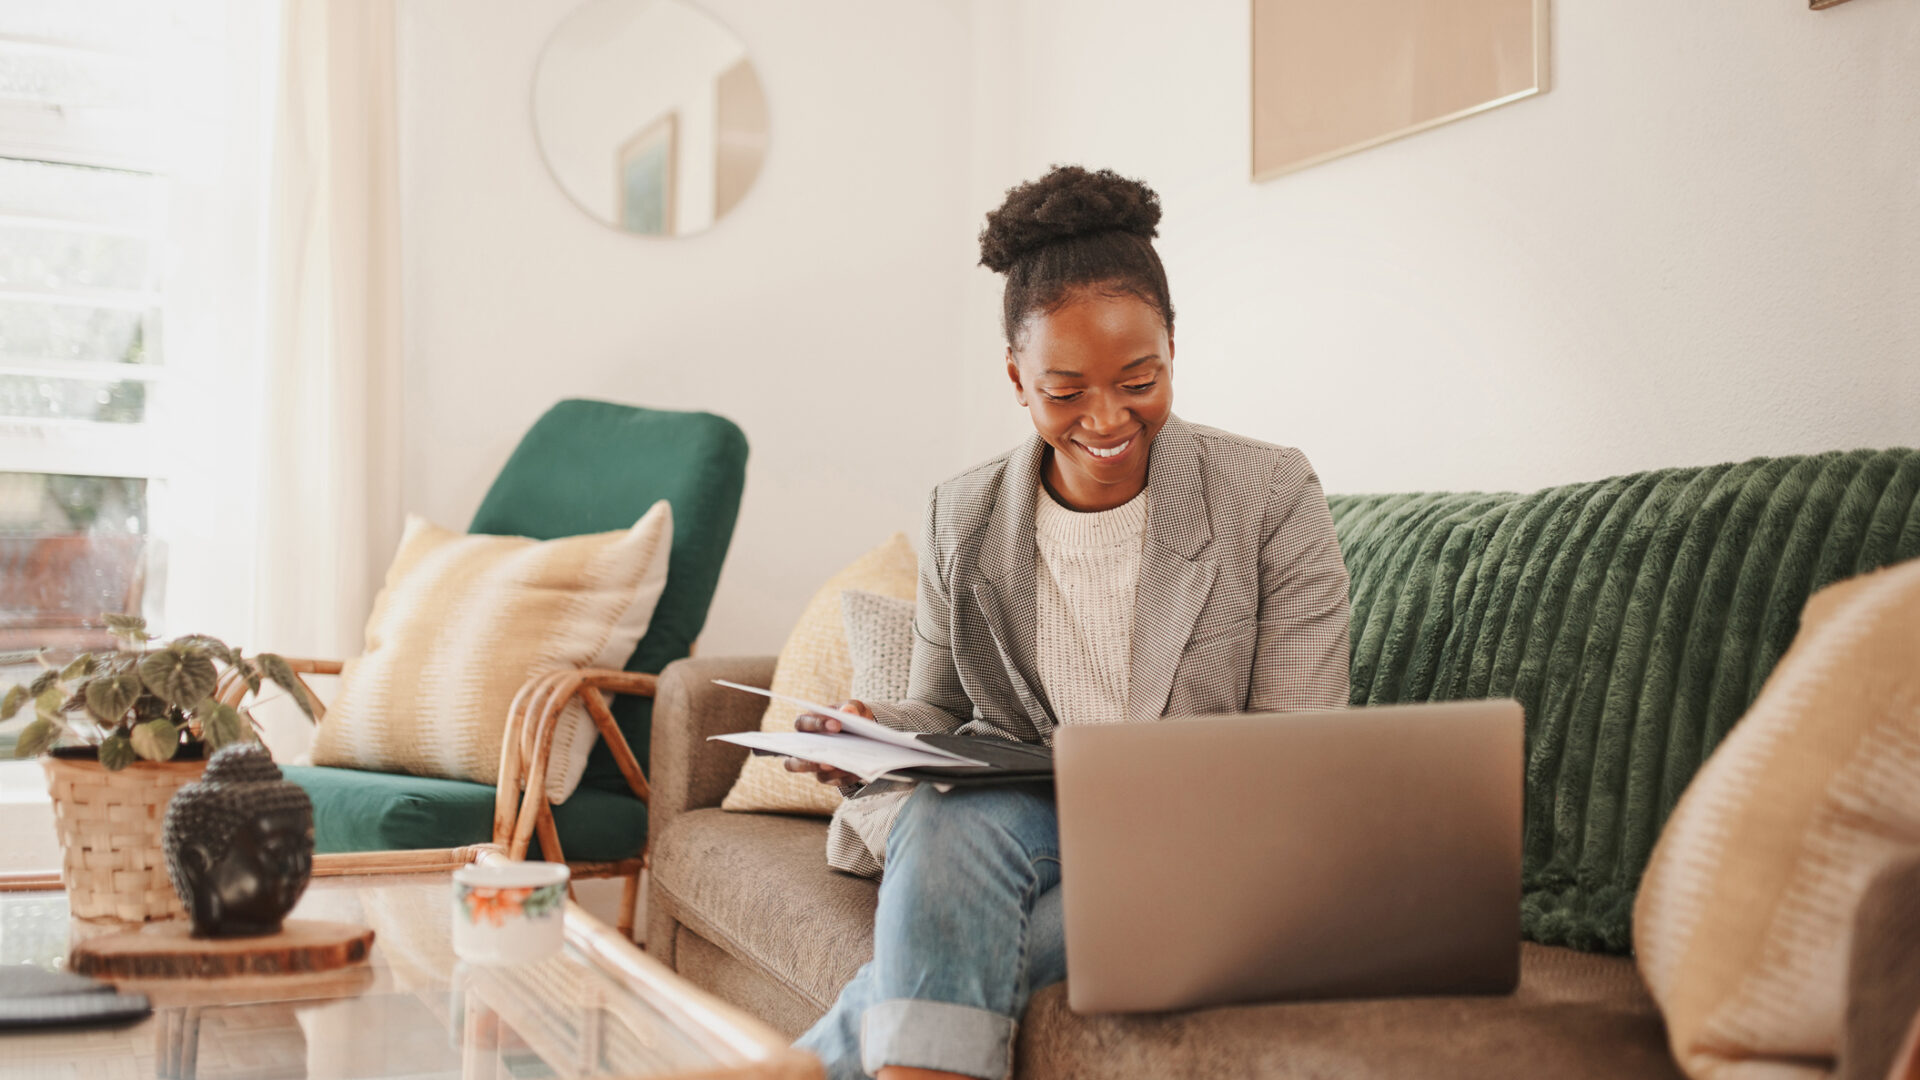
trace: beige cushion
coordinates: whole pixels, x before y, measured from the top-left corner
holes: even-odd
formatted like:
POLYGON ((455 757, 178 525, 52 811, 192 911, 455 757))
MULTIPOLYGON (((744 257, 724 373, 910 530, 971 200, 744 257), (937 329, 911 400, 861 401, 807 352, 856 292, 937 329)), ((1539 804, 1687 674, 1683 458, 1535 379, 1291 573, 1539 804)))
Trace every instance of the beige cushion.
MULTIPOLYGON (((897 702, 906 699, 910 682, 914 635, 915 602, 851 589, 843 595, 843 621, 853 665, 851 697, 864 702, 897 702)), ((855 797, 844 798, 834 813, 835 826, 829 833, 826 855, 828 866, 864 877, 878 877, 883 865, 887 838, 914 785, 882 780, 861 790, 855 797)))
POLYGON ((852 673, 848 696, 866 702, 897 702, 906 698, 910 682, 915 604, 913 591, 902 599, 854 589, 842 593, 842 626, 848 646, 852 673))
MULTIPOLYGON (((1629 960, 1525 943, 1516 994, 1259 1005, 1133 1016, 1072 1014, 1062 984, 1039 990, 1018 1029, 1016 1076, 1124 1080, 1192 1076, 1455 1080, 1550 1077, 1554 1080, 1665 1080, 1679 1076, 1665 1045, 1660 1019, 1629 960)), ((824 1012, 871 952, 876 883, 833 872, 819 863, 822 824, 793 817, 727 814, 709 809, 680 815, 654 840, 652 874, 684 929, 675 945, 675 966, 698 983, 795 1035, 824 1012), (691 932, 718 946, 706 950, 685 939, 691 932)))
MULTIPOLYGON (((812 598, 779 655, 771 689, 776 693, 824 704, 837 704, 850 696, 853 669, 843 623, 842 594, 848 590, 859 590, 897 599, 913 599, 917 584, 917 559, 904 534, 897 534, 832 577, 812 598)), ((813 779, 813 774, 788 772, 781 757, 749 755, 738 779, 722 803, 725 810, 830 815, 841 800, 836 788, 813 779)), ((799 708, 774 700, 766 707, 759 731, 790 732, 799 708)))
POLYGON ((768 974, 824 1011, 855 971, 872 956, 874 913, 879 883, 833 871, 820 858, 827 830, 823 821, 786 815, 742 814, 702 808, 675 818, 670 826, 652 837, 652 884, 669 898, 676 919, 736 955, 748 958, 768 974))
POLYGON ((1017 1032, 1015 1077, 1057 1080, 1157 1080, 1164 1077, 1232 1077, 1313 1080, 1676 1080, 1681 1076, 1667 1051, 1659 1017, 1628 959, 1527 943, 1522 946, 1520 986, 1510 995, 1418 997, 1269 1004, 1138 1015, 1080 1015, 1069 1011, 1065 983, 1036 992, 1017 1032))
MULTIPOLYGON (((365 654, 346 664, 338 695, 322 722, 311 753, 312 763, 497 784, 504 726, 513 697, 535 673, 570 667, 622 667, 645 632, 666 579, 672 533, 671 507, 661 500, 629 530, 549 540, 454 533, 412 516, 369 619, 365 654)), ((553 742, 546 788, 550 800, 563 802, 579 783, 598 732, 577 700, 562 717, 553 742)))
POLYGON ((1665 1015, 1675 1056, 1693 1078, 1824 1077, 1832 1071, 1843 1019, 1851 928, 1861 893, 1879 870, 1920 842, 1920 559, 1827 587, 1809 599, 1798 635, 1748 712, 1696 775, 1660 837, 1638 895, 1634 937, 1641 968, 1665 1015))

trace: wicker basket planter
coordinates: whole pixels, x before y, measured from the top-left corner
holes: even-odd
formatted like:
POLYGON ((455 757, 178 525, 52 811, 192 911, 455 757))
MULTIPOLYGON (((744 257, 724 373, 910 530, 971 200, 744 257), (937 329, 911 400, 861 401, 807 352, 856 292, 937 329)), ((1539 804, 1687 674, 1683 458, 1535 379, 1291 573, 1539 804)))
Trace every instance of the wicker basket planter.
POLYGON ((182 916, 185 912, 175 893, 162 855, 161 832, 166 806, 176 790, 200 777, 206 762, 139 762, 117 772, 109 771, 95 761, 45 756, 41 758, 48 780, 57 831, 64 850, 63 876, 72 915, 79 919, 145 922, 182 916))

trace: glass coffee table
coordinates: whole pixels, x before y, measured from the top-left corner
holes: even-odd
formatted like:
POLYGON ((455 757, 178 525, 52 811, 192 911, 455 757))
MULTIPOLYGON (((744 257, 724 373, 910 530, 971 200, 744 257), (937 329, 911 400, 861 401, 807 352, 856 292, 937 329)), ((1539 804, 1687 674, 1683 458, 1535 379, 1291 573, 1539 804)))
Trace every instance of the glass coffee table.
MULTIPOLYGON (((155 1012, 137 1025, 0 1035, 0 1080, 106 1077, 114 1080, 320 1077, 425 1080, 691 1076, 804 1080, 821 1077, 821 1064, 762 1023, 685 982, 604 924, 568 903, 564 951, 534 965, 496 968, 465 966, 452 953, 450 872, 470 861, 503 857, 491 844, 462 849, 316 857, 314 879, 293 916, 367 925, 377 932, 370 964, 342 972, 211 981, 171 980, 119 984, 150 996, 155 1012)), ((0 963, 63 968, 73 939, 103 930, 70 919, 57 874, 0 874, 0 963)))

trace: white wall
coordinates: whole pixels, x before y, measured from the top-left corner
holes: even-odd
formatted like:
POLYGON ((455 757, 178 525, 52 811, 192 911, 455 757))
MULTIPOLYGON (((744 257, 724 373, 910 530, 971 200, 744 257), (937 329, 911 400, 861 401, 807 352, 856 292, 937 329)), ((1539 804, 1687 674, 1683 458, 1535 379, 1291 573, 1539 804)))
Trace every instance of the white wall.
POLYGON ((955 362, 973 221, 966 202, 968 31, 963 8, 885 0, 815 0, 804 5, 728 0, 703 5, 743 39, 768 93, 772 147, 753 192, 707 233, 669 241, 623 235, 588 218, 555 185, 540 158, 530 121, 530 83, 542 44, 574 4, 571 0, 409 0, 401 9, 404 290, 407 327, 405 498, 408 508, 462 528, 522 431, 557 398, 586 395, 669 408, 712 409, 741 423, 753 445, 745 502, 701 649, 712 655, 777 649, 806 599, 827 575, 897 530, 914 531, 927 490, 959 465, 955 362))
MULTIPOLYGON (((1155 185, 1166 207, 1161 245, 1177 310, 1176 410, 1190 418, 1305 448, 1332 491, 1532 487, 1644 468, 1843 447, 1920 444, 1920 5, 1908 0, 1859 0, 1816 13, 1799 0, 1552 0, 1552 88, 1547 94, 1277 180, 1249 182, 1248 6, 1244 0, 981 1, 993 33, 983 36, 975 89, 981 130, 1006 133, 974 179, 974 210, 990 208, 1003 188, 1058 161, 1110 166, 1155 185)), ((968 387, 975 451, 1020 430, 993 371, 980 371, 968 387)), ((976 319, 969 333, 976 354, 994 343, 976 319)))
POLYGON ((748 200, 707 234, 671 242, 622 236, 587 219, 546 175, 529 126, 528 88, 540 47, 573 0, 406 0, 401 31, 408 368, 404 473, 408 507, 462 526, 523 428, 555 398, 582 394, 731 415, 754 444, 746 501, 702 649, 712 654, 775 650, 806 597, 826 575, 895 529, 913 532, 928 487, 1028 430, 1002 381, 995 277, 975 265, 974 232, 1006 187, 1063 160, 1110 166, 1152 182, 1167 205, 1162 244, 1178 309, 1178 409, 1187 417, 1306 448, 1332 491, 1532 487, 1649 467, 1840 447, 1920 444, 1920 3, 1868 0, 1810 13, 1802 0, 1553 0, 1553 86, 1548 94, 1268 183, 1249 182, 1246 0, 823 0, 803 5, 717 0, 705 6, 743 37, 766 85, 773 132, 769 160, 748 200))

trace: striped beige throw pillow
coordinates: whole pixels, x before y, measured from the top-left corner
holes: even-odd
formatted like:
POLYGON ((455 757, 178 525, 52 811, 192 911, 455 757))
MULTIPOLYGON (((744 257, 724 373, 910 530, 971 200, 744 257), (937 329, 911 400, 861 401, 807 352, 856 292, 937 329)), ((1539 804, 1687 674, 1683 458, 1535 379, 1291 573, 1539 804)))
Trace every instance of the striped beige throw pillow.
MULTIPOLYGON (((539 541, 518 537, 458 534, 412 516, 368 622, 365 654, 345 665, 337 699, 328 710, 311 751, 312 763, 496 784, 507 711, 516 692, 536 673, 570 667, 622 667, 644 634, 666 581, 672 532, 671 507, 661 500, 628 530, 539 541)), ((598 732, 577 699, 556 728, 546 787, 550 800, 561 803, 577 788, 598 732)))
POLYGON ((1864 888, 1890 860, 1920 844, 1920 559, 1825 588, 1809 599, 1798 635, 1748 712, 1696 775, 1661 835, 1638 894, 1633 931, 1640 968, 1665 1017, 1675 1058, 1690 1077, 1723 1080, 1827 1077, 1833 1073, 1841 1035, 1853 917, 1864 888))
MULTIPOLYGON (((853 666, 843 619, 842 594, 852 589, 910 602, 916 595, 919 562, 905 534, 897 534, 832 577, 815 593, 779 654, 770 689, 788 696, 825 704, 837 704, 850 696, 853 666)), ((836 788, 816 780, 813 774, 786 771, 783 757, 750 755, 721 806, 726 810, 830 816, 842 800, 836 788)), ((764 710, 760 731, 792 732, 799 708, 774 700, 764 710)))

